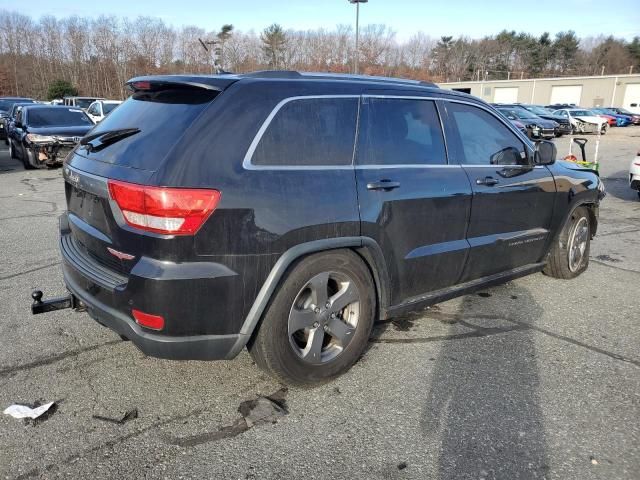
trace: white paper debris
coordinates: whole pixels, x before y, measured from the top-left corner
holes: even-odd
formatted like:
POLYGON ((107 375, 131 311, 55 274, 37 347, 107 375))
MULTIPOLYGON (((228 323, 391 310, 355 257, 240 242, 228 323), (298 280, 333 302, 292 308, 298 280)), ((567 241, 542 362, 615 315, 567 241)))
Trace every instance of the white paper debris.
POLYGON ((39 417, 43 414, 50 409, 54 402, 50 402, 33 409, 27 406, 21 405, 12 405, 4 410, 3 413, 11 416, 18 419, 27 418, 35 419, 39 417))

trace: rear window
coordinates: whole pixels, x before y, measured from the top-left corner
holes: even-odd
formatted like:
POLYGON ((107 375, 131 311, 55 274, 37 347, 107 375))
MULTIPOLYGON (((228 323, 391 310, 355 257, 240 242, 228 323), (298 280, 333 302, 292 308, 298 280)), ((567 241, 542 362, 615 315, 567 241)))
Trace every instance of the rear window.
POLYGON ((27 122, 29 126, 34 127, 65 126, 79 126, 92 125, 91 121, 82 110, 71 108, 57 108, 34 108, 27 110, 27 122))
POLYGON ((158 168, 167 154, 176 144, 184 133, 198 116, 215 97, 218 92, 201 89, 187 88, 177 88, 157 91, 137 92, 116 108, 90 132, 91 135, 117 130, 131 128, 140 129, 138 133, 122 139, 98 151, 89 153, 84 149, 79 149, 77 153, 91 159, 116 165, 153 171, 158 168))
POLYGON ((252 157, 252 163, 256 165, 285 166, 304 166, 347 165, 352 164, 358 104, 358 98, 319 97, 321 98, 305 98, 289 101, 280 108, 265 131, 252 157))

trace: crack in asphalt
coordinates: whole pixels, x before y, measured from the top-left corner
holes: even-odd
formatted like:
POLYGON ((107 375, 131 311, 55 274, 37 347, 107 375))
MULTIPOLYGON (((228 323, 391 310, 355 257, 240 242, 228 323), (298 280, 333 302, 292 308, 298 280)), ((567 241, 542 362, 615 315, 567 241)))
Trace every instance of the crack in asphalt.
POLYGON ((60 264, 59 260, 58 262, 48 264, 33 268, 25 271, 7 275, 5 276, 0 277, 0 281, 9 279, 24 275, 55 266, 59 265, 60 264))
POLYGON ((190 411, 182 415, 177 415, 161 421, 153 423, 147 426, 129 433, 101 443, 77 453, 74 453, 56 462, 48 464, 43 467, 37 467, 16 477, 16 480, 21 480, 29 478, 40 477, 44 474, 53 470, 54 468, 67 465, 91 454, 107 448, 112 448, 131 439, 139 436, 151 430, 165 426, 177 421, 181 421, 186 420, 193 416, 199 415, 207 411, 212 407, 218 406, 215 404, 211 404, 190 411))
POLYGON ((600 233, 596 236, 598 237, 603 237, 616 235, 620 235, 628 233, 633 233, 640 232, 640 227, 639 229, 627 230, 621 231, 617 231, 604 233, 600 233))
MULTIPOLYGON (((32 218, 36 218, 49 217, 54 218, 57 216, 54 214, 33 214, 29 215, 25 215, 9 217, 4 217, 0 218, 0 221, 8 220, 21 219, 32 218)), ((58 213, 56 212, 51 212, 54 213, 58 213)))
POLYGON ((117 344, 122 342, 121 338, 103 343, 77 349, 69 351, 56 355, 40 359, 30 363, 6 367, 0 367, 0 377, 6 376, 17 372, 32 369, 38 367, 52 364, 70 357, 74 357, 86 352, 96 350, 100 348, 117 344))
POLYGON ((619 270, 627 272, 636 274, 640 274, 640 271, 633 270, 618 266, 612 265, 609 263, 604 262, 596 259, 590 258, 590 261, 596 263, 600 265, 619 270))
POLYGON ((528 323, 509 318, 492 315, 478 315, 466 316, 435 311, 427 313, 426 317, 449 323, 460 323, 473 331, 458 334, 416 338, 386 338, 374 337, 370 339, 371 343, 392 343, 400 344, 423 343, 452 340, 458 340, 470 338, 480 338, 503 333, 531 330, 586 349, 635 366, 640 368, 640 360, 633 359, 580 341, 528 323), (517 325, 511 328, 497 327, 483 327, 466 322, 473 319, 492 320, 501 320, 517 325))

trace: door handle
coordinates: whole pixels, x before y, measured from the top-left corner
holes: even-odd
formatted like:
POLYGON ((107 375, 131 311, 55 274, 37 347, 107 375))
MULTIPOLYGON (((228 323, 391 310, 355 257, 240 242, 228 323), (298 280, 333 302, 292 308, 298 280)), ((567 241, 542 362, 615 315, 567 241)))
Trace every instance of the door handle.
POLYGON ((499 183, 499 181, 491 176, 487 176, 487 177, 477 179, 476 182, 477 185, 480 185, 493 186, 499 183))
POLYGON ((367 183, 367 190, 378 190, 389 191, 396 188, 400 187, 400 183, 392 181, 387 179, 384 179, 377 182, 373 182, 367 183))

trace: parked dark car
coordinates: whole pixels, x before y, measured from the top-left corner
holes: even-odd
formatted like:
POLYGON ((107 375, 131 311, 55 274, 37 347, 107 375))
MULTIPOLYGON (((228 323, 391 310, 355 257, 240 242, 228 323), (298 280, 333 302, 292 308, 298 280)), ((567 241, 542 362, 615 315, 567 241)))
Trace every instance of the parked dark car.
POLYGON ((631 120, 634 125, 640 125, 640 114, 633 113, 626 109, 617 107, 608 107, 608 110, 610 110, 616 113, 621 115, 625 115, 631 117, 631 120))
POLYGON ((26 169, 59 166, 67 155, 79 141, 94 125, 85 112, 77 108, 71 108, 62 106, 40 105, 25 105, 18 110, 9 139, 9 149, 11 158, 21 159, 26 169))
POLYGON ((0 97, 0 140, 4 140, 8 146, 8 133, 7 135, 10 113, 13 107, 17 103, 24 103, 22 104, 31 103, 35 103, 35 100, 29 98, 17 97, 0 97))
POLYGON ((524 124, 526 129, 526 134, 532 139, 547 139, 554 138, 560 125, 553 121, 544 119, 517 105, 494 104, 494 106, 504 115, 511 120, 517 120, 524 124))
POLYGON ((59 219, 64 280, 72 296, 44 301, 41 292, 34 292, 33 313, 67 307, 85 308, 91 317, 131 341, 148 355, 176 359, 231 359, 247 346, 257 365, 286 382, 307 385, 338 376, 355 363, 367 345, 374 320, 391 318, 490 285, 539 271, 564 279, 574 278, 588 267, 590 241, 597 229, 599 201, 605 193, 596 172, 565 162, 555 162, 555 145, 544 140, 535 145, 491 106, 470 95, 440 89, 431 84, 396 79, 289 72, 262 72, 240 75, 139 77, 127 82, 133 95, 88 134, 68 157, 63 168, 68 211, 59 219))
POLYGON ((14 103, 11 108, 4 122, 5 126, 6 132, 7 137, 5 141, 6 145, 9 145, 9 140, 15 128, 15 121, 17 114, 22 108, 23 106, 30 105, 34 105, 34 102, 30 102, 28 103, 14 103))
POLYGON ((518 104, 520 106, 525 109, 529 111, 538 117, 556 122, 558 126, 556 129, 555 136, 560 137, 566 134, 571 134, 572 130, 571 123, 565 118, 561 116, 554 115, 552 111, 540 105, 518 104))

